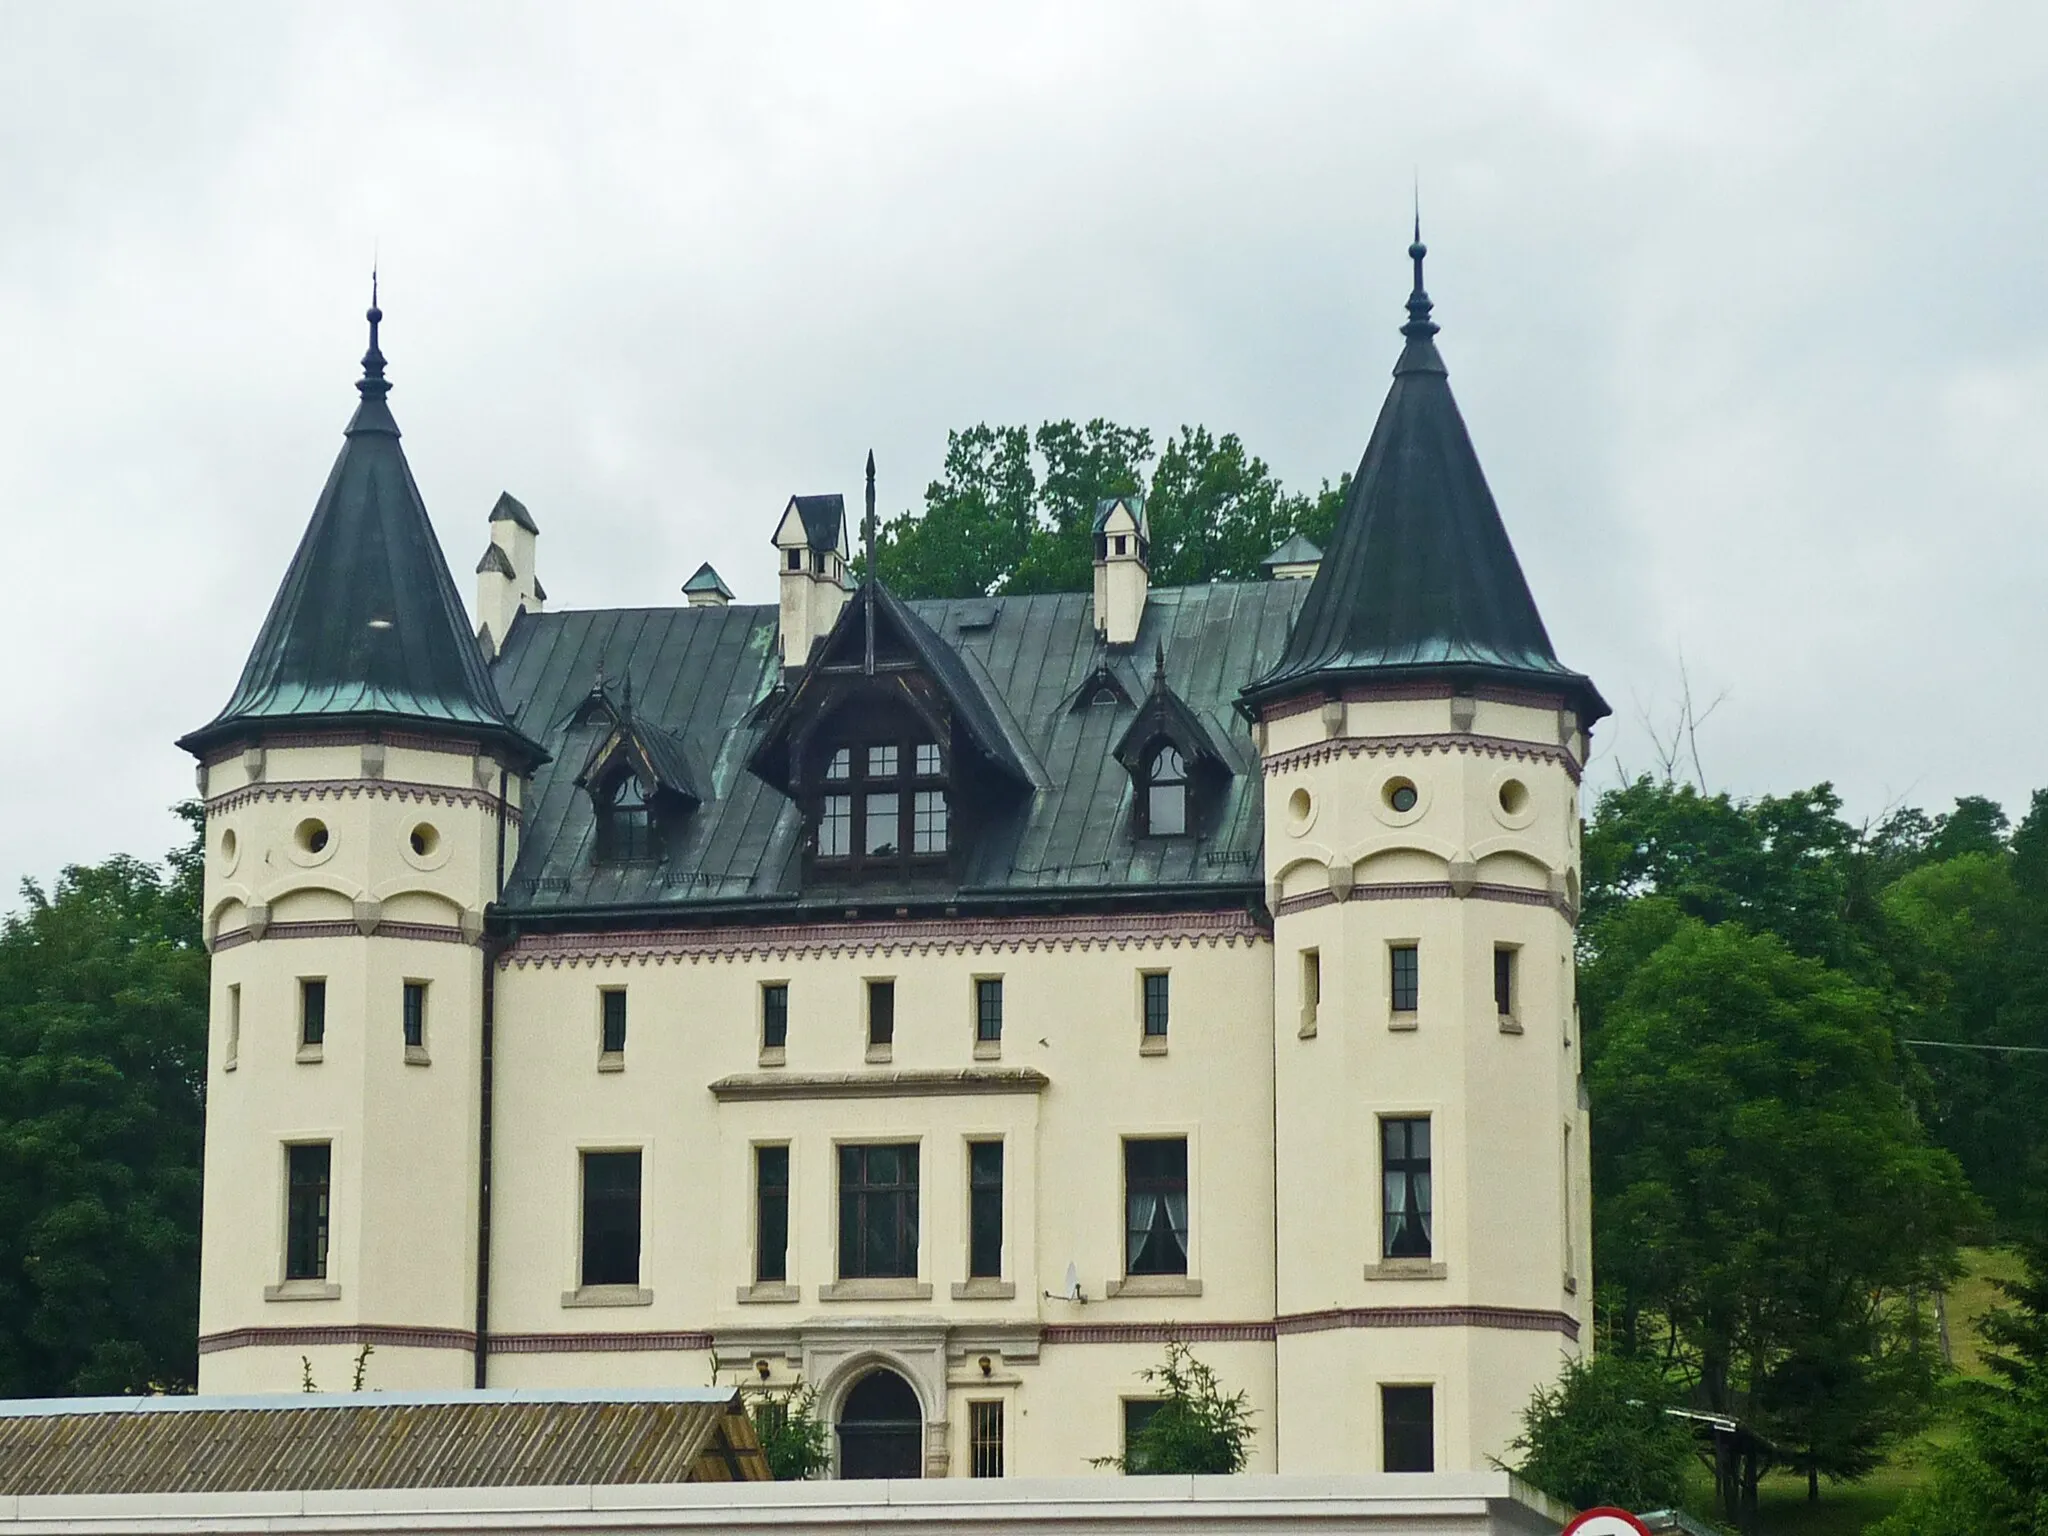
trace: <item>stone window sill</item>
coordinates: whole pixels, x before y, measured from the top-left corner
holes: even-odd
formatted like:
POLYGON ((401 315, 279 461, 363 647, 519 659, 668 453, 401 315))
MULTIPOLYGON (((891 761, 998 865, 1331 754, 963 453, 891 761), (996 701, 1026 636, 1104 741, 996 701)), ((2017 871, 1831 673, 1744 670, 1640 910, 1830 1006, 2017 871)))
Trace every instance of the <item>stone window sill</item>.
POLYGON ((1013 1300, 1017 1290, 1014 1283, 991 1277, 977 1277, 966 1281, 953 1283, 950 1288, 951 1299, 956 1301, 977 1300, 1013 1300))
POLYGON ((736 1293, 736 1301, 741 1304, 777 1304, 794 1303, 800 1300, 800 1291, 797 1286, 781 1282, 762 1281, 739 1287, 736 1293))
POLYGON ((1369 1281, 1441 1280, 1447 1279, 1447 1266, 1442 1262, 1423 1259, 1386 1259, 1379 1263, 1366 1265, 1362 1277, 1369 1281))
POLYGON ((1392 1032, 1411 1032, 1419 1029, 1418 1014, 1414 1011, 1395 1011, 1390 1016, 1388 1027, 1392 1032))
POLYGON ((786 1048, 781 1046, 769 1047, 763 1046, 759 1052, 758 1065, 765 1068, 783 1067, 786 1063, 786 1048))
POLYGON ((1510 1015, 1498 1015, 1498 1022, 1499 1032, 1506 1035, 1521 1035, 1525 1033, 1524 1027, 1520 1020, 1510 1015))
POLYGON ((1000 1039, 992 1040, 976 1039, 973 1048, 973 1059, 978 1060, 1001 1060, 1002 1051, 1000 1039))
POLYGON ((653 1304, 652 1290, 635 1285, 587 1285, 562 1293, 561 1305, 566 1308, 647 1306, 653 1304))
POLYGON ((1318 1032, 1318 1011, 1313 1008, 1305 1008, 1302 1012, 1298 1029, 1298 1038, 1305 1039, 1314 1038, 1318 1032))
POLYGON ((342 1293, 340 1286, 327 1280, 309 1279, 289 1280, 263 1288, 265 1302, 317 1301, 338 1300, 342 1293))
POLYGON ((1142 1035, 1139 1050, 1140 1056, 1162 1056, 1168 1054, 1168 1037, 1164 1035, 1142 1035))
POLYGON ((407 1065, 422 1066, 431 1066, 431 1057, 424 1046, 406 1046, 404 1053, 404 1060, 407 1065))
POLYGON ((601 1073, 610 1073, 623 1072, 625 1065, 624 1052, 601 1051, 597 1061, 596 1070, 601 1073))
POLYGON ((223 1062, 223 1072, 232 1072, 238 1070, 238 1058, 230 1057, 223 1062))
POLYGON ((1197 1297, 1203 1294, 1203 1283, 1200 1279, 1182 1275, 1145 1275, 1126 1277, 1120 1280, 1110 1280, 1105 1287, 1106 1297, 1197 1297))
POLYGON ((823 1302, 898 1300, 930 1300, 934 1294, 932 1285, 910 1278, 874 1278, 870 1279, 842 1279, 819 1287, 819 1300, 823 1302))
POLYGON ((893 1044, 869 1044, 865 1050, 864 1059, 867 1064, 887 1064, 893 1060, 893 1044))
POLYGON ((323 1059, 323 1046, 319 1044, 302 1044, 297 1048, 295 1059, 298 1063, 309 1064, 320 1063, 323 1059))

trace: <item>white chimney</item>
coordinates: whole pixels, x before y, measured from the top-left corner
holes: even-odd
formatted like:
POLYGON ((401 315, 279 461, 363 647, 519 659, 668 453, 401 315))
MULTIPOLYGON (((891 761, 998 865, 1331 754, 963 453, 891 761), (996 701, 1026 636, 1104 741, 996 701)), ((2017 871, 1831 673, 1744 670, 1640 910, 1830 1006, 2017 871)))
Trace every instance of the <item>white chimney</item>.
POLYGON ((502 493, 489 516, 491 541, 476 568, 478 639, 488 657, 499 653, 515 618, 522 610, 542 612, 546 596, 536 574, 538 528, 524 505, 508 493, 502 493))
POLYGON ((716 606, 723 607, 731 603, 733 595, 709 562, 704 562, 683 585, 682 590, 690 607, 716 606))
POLYGON ((836 495, 792 496, 772 538, 777 551, 780 593, 779 628, 783 663, 787 668, 806 665, 813 644, 829 632, 848 596, 847 562, 849 554, 843 496, 836 495))
POLYGON ((1099 501, 1093 528, 1095 541, 1094 580, 1094 621, 1097 632, 1111 645, 1128 645, 1135 641, 1147 601, 1149 586, 1149 522, 1142 496, 1121 496, 1099 501))

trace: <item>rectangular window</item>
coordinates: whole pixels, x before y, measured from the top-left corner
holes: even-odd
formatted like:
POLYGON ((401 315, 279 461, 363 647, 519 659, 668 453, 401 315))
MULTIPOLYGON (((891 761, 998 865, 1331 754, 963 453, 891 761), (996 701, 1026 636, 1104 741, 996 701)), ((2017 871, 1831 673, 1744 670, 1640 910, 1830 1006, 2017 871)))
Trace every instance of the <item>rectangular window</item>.
POLYGON ((969 1144, 970 1178, 970 1248, 968 1273, 971 1278, 999 1279, 1002 1275, 1004 1144, 1000 1141, 977 1141, 969 1144))
POLYGON ((286 1280, 322 1280, 326 1279, 331 1211, 331 1144, 322 1142, 292 1145, 287 1148, 288 1170, 286 1257, 286 1280))
POLYGON ((1301 1003, 1304 1023, 1313 1024, 1317 1019, 1322 994, 1319 950, 1309 948, 1301 953, 1301 1003))
POLYGON ((622 1054, 626 1047, 627 1027, 627 992, 623 989, 606 989, 601 991, 601 1051, 607 1054, 622 1054))
POLYGON ((940 776, 943 770, 939 746, 933 743, 919 743, 915 749, 915 771, 918 777, 927 778, 940 776))
POLYGON ((427 983, 408 981, 403 985, 403 1043, 408 1050, 424 1049, 427 983))
POLYGON ((1143 976, 1143 1031, 1146 1038, 1161 1039, 1167 1037, 1169 1022, 1169 976, 1165 973, 1148 973, 1143 976))
POLYGON ((1185 1275, 1188 1271, 1188 1167, 1186 1138, 1128 1139, 1124 1144, 1127 1221, 1127 1275, 1185 1275))
POLYGON ((946 853, 948 845, 948 806, 945 792, 937 790, 920 790, 913 797, 913 853, 921 855, 934 855, 946 853))
POLYGON ((1401 1013, 1417 1011, 1419 995, 1419 951, 1415 944, 1394 945, 1390 950, 1391 974, 1391 1004, 1393 1011, 1401 1013))
POLYGON ((900 795, 893 791, 882 793, 870 793, 865 798, 865 833, 863 849, 867 856, 894 856, 899 850, 900 795))
POLYGON ((1003 982, 1001 978, 979 978, 975 983, 976 1005, 976 1040, 982 1042, 999 1042, 1002 1036, 1003 1008, 1003 982))
POLYGON ((828 781, 845 781, 851 778, 851 750, 843 747, 835 750, 828 761, 825 776, 828 781))
POLYGON ((237 983, 228 985, 226 992, 227 1032, 224 1054, 224 1067, 231 1068, 237 1067, 241 1029, 241 985, 237 983))
POLYGON ((789 1206, 789 1148, 785 1145, 756 1147, 756 1193, 757 1219, 755 1281, 783 1283, 787 1277, 788 1214, 789 1206))
POLYGON ((1123 1440, 1125 1467, 1128 1473, 1138 1475, 1149 1473, 1151 1469, 1139 1447, 1140 1438, 1162 1407, 1161 1401, 1156 1399, 1126 1399, 1123 1403, 1123 1440))
POLYGON ((780 982, 764 984, 762 990, 762 1029, 761 1044, 764 1049, 783 1049, 786 1045, 788 1018, 788 985, 780 982))
POLYGON ((851 851, 852 797, 845 795, 828 795, 823 798, 818 833, 817 852, 820 857, 833 858, 848 857, 851 851))
POLYGON ((899 750, 894 744, 868 747, 866 776, 870 779, 892 779, 897 777, 899 750))
POLYGON ((840 1199, 839 1273, 842 1279, 875 1278, 915 1278, 918 1272, 919 1145, 909 1143, 886 1145, 844 1145, 839 1149, 840 1199))
POLYGON ((1515 1011, 1515 991, 1516 949, 1511 946, 1496 946, 1494 953, 1494 992, 1498 1014, 1502 1017, 1511 1017, 1515 1011))
POLYGON ((1390 1473, 1430 1472, 1434 1471, 1433 1388, 1426 1385, 1382 1385, 1383 1470, 1390 1473))
POLYGON ((892 980, 870 980, 867 984, 868 1012, 868 1045, 873 1048, 893 1045, 894 1013, 894 985, 892 980))
POLYGON ((999 1401, 970 1401, 970 1476, 978 1478, 999 1478, 1004 1476, 1004 1404, 999 1401))
POLYGON ((607 1285, 638 1285, 640 1274, 642 1157, 640 1151, 586 1152, 582 1155, 583 1213, 581 1284, 586 1286, 607 1285))
POLYGON ((787 553, 787 569, 793 572, 801 572, 803 567, 803 551, 799 549, 789 549, 787 553))
POLYGON ((300 1044, 307 1046, 320 1046, 324 1041, 326 1002, 326 979, 301 979, 301 1015, 300 1044))
POLYGON ((1432 1251, 1430 1120, 1425 1117, 1382 1120, 1383 1156, 1383 1256, 1387 1258, 1429 1258, 1432 1251))

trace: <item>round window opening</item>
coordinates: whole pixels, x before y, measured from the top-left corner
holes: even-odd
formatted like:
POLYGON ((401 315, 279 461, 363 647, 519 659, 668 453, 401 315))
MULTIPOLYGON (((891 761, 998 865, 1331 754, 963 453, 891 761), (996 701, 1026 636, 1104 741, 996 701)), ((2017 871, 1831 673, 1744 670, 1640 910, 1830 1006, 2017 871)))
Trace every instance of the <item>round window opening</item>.
POLYGON ((1419 800, 1419 793, 1413 782, 1403 778, 1396 778, 1388 781, 1383 790, 1386 805, 1396 813, 1405 814, 1414 810, 1419 800))
POLYGON ((1529 802, 1529 792, 1522 780, 1510 779, 1502 783, 1498 792, 1499 803, 1503 811, 1510 815, 1518 815, 1525 810, 1529 802))
POLYGON ((440 839, 438 831, 433 825, 424 822, 414 827, 409 835, 410 848, 415 856, 422 859, 432 857, 438 848, 440 839))
POLYGON ((231 829, 223 831, 220 840, 220 851, 222 859, 230 863, 235 859, 238 847, 237 834, 231 829))
POLYGON ((300 823, 296 829, 295 840, 303 852, 316 855, 325 851, 329 843, 330 835, 327 826, 317 818, 308 818, 300 823))
POLYGON ((1307 823, 1313 808, 1312 798, 1306 789, 1298 787, 1290 793, 1287 803, 1287 810, 1291 821, 1298 825, 1307 823))

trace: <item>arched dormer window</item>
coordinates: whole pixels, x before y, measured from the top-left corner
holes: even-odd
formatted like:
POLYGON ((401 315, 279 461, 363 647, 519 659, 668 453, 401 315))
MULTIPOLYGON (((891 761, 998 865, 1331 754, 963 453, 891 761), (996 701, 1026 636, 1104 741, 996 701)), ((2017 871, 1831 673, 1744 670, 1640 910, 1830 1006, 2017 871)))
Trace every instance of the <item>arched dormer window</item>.
POLYGON ((885 871, 904 872, 943 864, 951 848, 951 814, 945 756, 937 742, 920 739, 914 728, 907 734, 871 734, 857 741, 829 745, 823 750, 815 805, 812 850, 821 867, 855 873, 885 871))
POLYGON ((1162 743, 1148 756, 1143 785, 1145 829, 1149 836, 1176 836, 1185 834, 1188 829, 1188 776, 1185 761, 1180 751, 1172 743, 1162 743))
POLYGON ((636 773, 625 771, 613 776, 600 795, 597 818, 596 857, 602 863, 652 862, 658 854, 649 792, 636 773))

